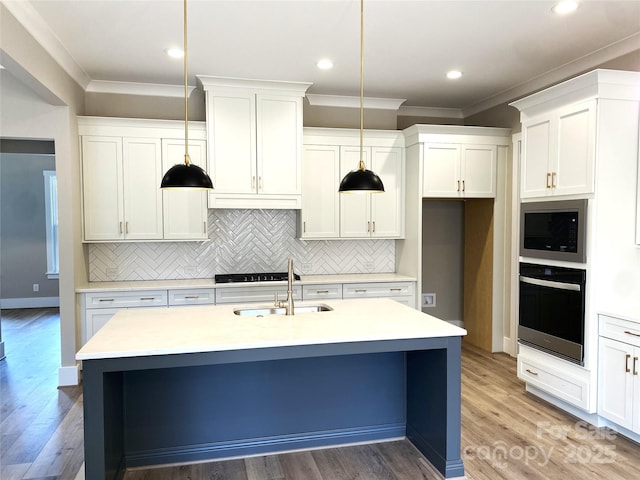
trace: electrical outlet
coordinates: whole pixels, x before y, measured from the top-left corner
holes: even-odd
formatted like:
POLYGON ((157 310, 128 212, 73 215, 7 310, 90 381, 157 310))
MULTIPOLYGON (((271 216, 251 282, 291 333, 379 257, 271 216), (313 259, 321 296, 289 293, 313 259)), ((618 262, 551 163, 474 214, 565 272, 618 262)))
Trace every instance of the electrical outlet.
POLYGON ((367 261, 369 262, 364 262, 364 269, 369 272, 373 272, 375 268, 374 266, 374 262, 372 261, 367 261))
POLYGON ((184 269, 184 274, 187 275, 196 275, 198 270, 197 266, 185 266, 184 269))
POLYGON ((39 284, 35 283, 33 285, 33 292, 39 292, 39 284))
POLYGON ((301 263, 301 265, 300 267, 302 272, 307 274, 312 271, 313 268, 311 263, 301 263))
POLYGON ((435 307, 436 305, 436 294, 434 293, 423 293, 422 296, 422 306, 423 308, 428 307, 435 307))

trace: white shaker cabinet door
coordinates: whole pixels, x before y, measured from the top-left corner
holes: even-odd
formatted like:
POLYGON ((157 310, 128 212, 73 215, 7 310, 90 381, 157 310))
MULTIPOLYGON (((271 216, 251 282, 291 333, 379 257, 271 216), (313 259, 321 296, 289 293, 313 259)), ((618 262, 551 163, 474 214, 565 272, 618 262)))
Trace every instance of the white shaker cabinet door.
POLYGON ((423 189, 422 197, 440 197, 449 198, 459 196, 461 189, 461 178, 460 165, 461 147, 457 144, 433 144, 425 143, 424 149, 423 189))
POLYGON ((211 154, 208 171, 214 184, 214 194, 234 193, 239 194, 256 194, 258 181, 256 167, 256 118, 255 95, 251 92, 238 89, 218 89, 214 96, 207 92, 207 115, 209 150, 211 154))
POLYGON ((82 157, 83 204, 84 220, 84 239, 88 241, 106 241, 124 238, 124 215, 122 169, 122 139, 118 137, 94 136, 83 136, 81 141, 82 157))
POLYGON ((497 165, 497 147, 494 145, 462 145, 462 184, 461 188, 463 196, 470 198, 487 197, 495 197, 496 193, 497 165))
MULTIPOLYGON (((179 240, 207 240, 207 192, 203 190, 179 189, 169 189, 163 191, 163 213, 164 239, 179 240)), ((184 140, 162 139, 162 155, 163 173, 174 165, 184 162, 185 146, 184 140)), ((201 140, 189 140, 189 154, 191 163, 206 170, 206 142, 201 140)))
MULTIPOLYGON (((340 194, 339 198, 340 204, 340 236, 344 238, 366 238, 370 237, 371 224, 370 205, 370 193, 355 193, 353 194, 340 194)), ((351 171, 358 168, 360 157, 360 147, 341 146, 340 171, 340 177, 341 179, 351 171)), ((371 162, 371 147, 365 147, 362 154, 367 169, 372 169, 371 162)))
POLYGON ((632 371, 633 367, 633 358, 634 346, 606 338, 600 337, 599 353, 600 371, 599 394, 599 404, 598 413, 603 417, 627 429, 633 429, 633 398, 634 376, 632 371))
POLYGON ((301 184, 302 180, 300 159, 302 152, 302 97, 256 94, 257 118, 257 193, 269 195, 300 195, 302 190, 301 184))
POLYGON ((385 188, 385 193, 370 194, 371 208, 371 236, 379 238, 395 238, 402 237, 404 233, 404 168, 401 148, 393 147, 372 147, 372 169, 381 179, 385 188))
POLYGON ((545 118, 523 124, 523 146, 521 170, 521 198, 541 197, 546 196, 549 192, 551 181, 550 163, 552 146, 552 123, 550 118, 545 118))
POLYGON ((303 187, 301 215, 302 219, 301 238, 338 238, 340 234, 340 199, 338 189, 340 178, 340 147, 333 145, 305 145, 303 152, 303 187))
POLYGON ((125 238, 130 240, 143 239, 163 239, 162 210, 162 192, 160 188, 162 174, 161 139, 139 138, 125 138, 123 142, 123 166, 125 218, 125 238))

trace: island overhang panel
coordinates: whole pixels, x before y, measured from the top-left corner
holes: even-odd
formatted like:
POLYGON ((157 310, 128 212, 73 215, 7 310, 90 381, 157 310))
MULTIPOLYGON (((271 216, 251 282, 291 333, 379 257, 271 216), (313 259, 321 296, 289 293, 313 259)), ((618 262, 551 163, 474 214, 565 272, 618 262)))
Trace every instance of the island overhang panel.
MULTIPOLYGON (((103 347, 123 334, 126 325, 137 322, 135 315, 125 315, 106 326, 102 341, 79 352, 78 358, 84 357, 85 461, 87 478, 119 478, 126 467, 207 460, 288 450, 408 437, 446 478, 460 476, 464 473, 460 452, 460 341, 464 331, 392 301, 331 301, 334 311, 346 313, 355 306, 361 319, 367 316, 361 309, 370 310, 370 332, 363 331, 359 341, 348 328, 335 334, 331 342, 319 322, 341 324, 340 315, 308 314, 284 320, 270 317, 284 332, 274 346, 211 349, 202 352, 144 354, 140 350, 129 356, 123 351, 117 356, 103 347), (398 324, 396 338, 384 338, 378 324, 381 316, 387 315, 386 323, 398 324), (299 338, 305 329, 323 337, 305 343, 299 338), (417 325, 423 329, 423 334, 413 330, 417 325), (104 349, 102 359, 96 351, 104 349), (336 340, 341 336, 349 341, 336 340)), ((206 307, 191 307, 170 314, 182 316, 183 329, 206 307)), ((207 307, 209 315, 225 316, 224 307, 207 307)), ((165 314, 156 327, 165 329, 169 313, 165 314)), ((131 333, 143 327, 145 320, 129 328, 131 333)))

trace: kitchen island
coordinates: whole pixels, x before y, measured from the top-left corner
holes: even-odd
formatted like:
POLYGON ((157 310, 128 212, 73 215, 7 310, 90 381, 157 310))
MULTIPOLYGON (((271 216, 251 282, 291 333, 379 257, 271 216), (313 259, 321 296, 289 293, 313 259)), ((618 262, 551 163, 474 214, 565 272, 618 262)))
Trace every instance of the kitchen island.
POLYGON ((115 315, 76 355, 83 363, 86 479, 119 479, 127 467, 198 461, 407 437, 446 478, 464 475, 460 447, 460 347, 464 330, 388 299, 360 299, 325 301, 332 311, 258 317, 235 315, 233 305, 122 310, 115 315))

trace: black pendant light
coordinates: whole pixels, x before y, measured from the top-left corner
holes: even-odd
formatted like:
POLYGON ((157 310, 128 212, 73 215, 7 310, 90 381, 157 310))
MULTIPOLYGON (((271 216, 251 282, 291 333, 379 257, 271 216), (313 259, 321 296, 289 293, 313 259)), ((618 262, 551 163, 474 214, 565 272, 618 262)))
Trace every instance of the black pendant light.
POLYGON ((358 169, 349 172, 341 181, 339 188, 339 193, 384 193, 384 186, 379 176, 370 170, 366 169, 363 159, 364 104, 364 4, 364 0, 360 0, 360 5, 360 159, 358 169))
POLYGON ((187 67, 188 63, 187 44, 187 0, 184 0, 184 26, 183 30, 184 62, 184 99, 185 121, 185 148, 184 163, 175 165, 166 172, 162 180, 161 185, 162 189, 184 188, 197 189, 213 189, 213 185, 211 180, 207 173, 200 167, 191 163, 188 151, 189 138, 188 137, 188 86, 187 67))

